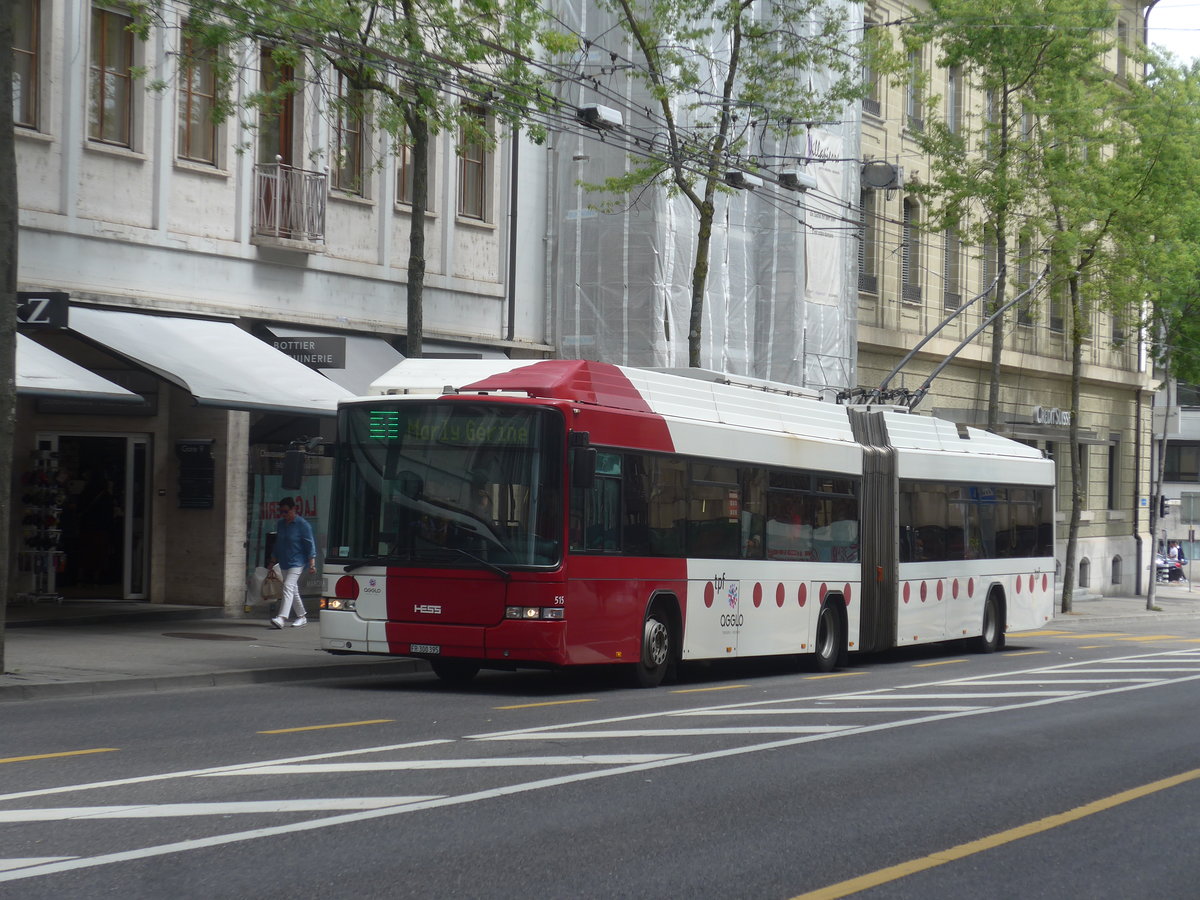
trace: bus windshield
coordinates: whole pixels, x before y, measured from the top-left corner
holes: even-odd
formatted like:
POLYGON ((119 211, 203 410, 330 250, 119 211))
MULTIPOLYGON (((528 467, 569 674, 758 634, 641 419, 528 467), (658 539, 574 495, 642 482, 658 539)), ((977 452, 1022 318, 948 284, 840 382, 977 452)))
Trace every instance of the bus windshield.
POLYGON ((561 558, 563 505, 563 420, 556 410, 487 403, 382 400, 377 403, 346 406, 340 412, 328 557, 348 565, 378 562, 395 565, 483 567, 507 571, 508 567, 555 566, 561 558))

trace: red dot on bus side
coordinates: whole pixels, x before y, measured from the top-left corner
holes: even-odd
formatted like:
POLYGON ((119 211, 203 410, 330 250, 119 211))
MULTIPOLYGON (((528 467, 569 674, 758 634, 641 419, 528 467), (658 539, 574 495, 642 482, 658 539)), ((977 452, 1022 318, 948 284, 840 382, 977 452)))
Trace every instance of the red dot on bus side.
POLYGON ((928 590, 928 586, 926 581, 922 581, 920 585, 920 598, 922 603, 926 602, 927 598, 928 590))
POLYGON ((800 583, 798 590, 798 600, 799 606, 803 607, 806 605, 807 597, 807 585, 804 583, 800 583))
POLYGON ((850 584, 846 583, 843 588, 845 606, 849 607, 851 605, 852 593, 852 589, 850 584))
POLYGON ((974 579, 970 578, 968 581, 968 585, 967 589, 968 597, 973 597, 975 585, 974 584, 974 579))
POLYGON ((903 599, 904 603, 908 604, 910 600, 911 590, 911 585, 909 582, 905 582, 903 586, 903 599))
POLYGON ((782 608, 785 602, 785 588, 783 584, 779 583, 776 589, 776 601, 777 607, 782 608))
POLYGON ((704 603, 707 608, 711 608, 714 601, 715 589, 712 582, 708 582, 705 587, 704 594, 704 603))
POLYGON ((826 583, 822 583, 819 593, 819 600, 823 603, 825 599, 828 592, 828 586, 826 583))
POLYGON ((937 597, 940 602, 943 599, 944 593, 944 580, 939 579, 937 583, 936 590, 937 597))
POLYGON ((763 595, 763 589, 761 583, 755 583, 753 591, 753 605, 757 608, 761 606, 763 595))
POLYGON ((1042 579, 1042 588, 1043 592, 1048 590, 1048 576, 1045 574, 1043 574, 1042 579))
POLYGON ((1016 578, 1016 583, 1015 590, 1018 595, 1022 592, 1022 576, 1018 575, 1016 578))
POLYGON ((952 582, 951 588, 952 598, 957 599, 959 595, 959 582, 956 577, 952 582))

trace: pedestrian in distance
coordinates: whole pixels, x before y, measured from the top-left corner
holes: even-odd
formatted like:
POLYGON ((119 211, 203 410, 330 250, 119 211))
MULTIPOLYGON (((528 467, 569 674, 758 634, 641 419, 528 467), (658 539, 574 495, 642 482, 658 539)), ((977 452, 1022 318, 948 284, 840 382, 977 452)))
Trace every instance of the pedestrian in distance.
POLYGON ((285 627, 294 605, 297 618, 291 623, 292 627, 302 627, 307 624, 306 613, 298 588, 298 580, 306 565, 310 573, 316 573, 316 547, 312 529, 309 523, 297 513, 295 501, 292 497, 285 497, 278 503, 283 516, 277 523, 276 536, 271 563, 279 562, 283 576, 283 591, 277 615, 270 620, 274 628, 281 629, 285 627))

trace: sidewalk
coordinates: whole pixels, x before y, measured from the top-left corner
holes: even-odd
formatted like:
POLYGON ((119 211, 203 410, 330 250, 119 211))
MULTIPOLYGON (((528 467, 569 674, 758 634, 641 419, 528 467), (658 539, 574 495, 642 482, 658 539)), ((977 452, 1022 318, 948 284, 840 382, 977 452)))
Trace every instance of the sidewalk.
POLYGON ((428 665, 417 660, 374 656, 336 656, 319 649, 319 622, 312 616, 305 628, 274 629, 265 618, 224 618, 216 609, 129 602, 69 601, 6 608, 5 671, 0 676, 0 701, 85 696, 245 684, 417 672, 428 665))
MULTIPOLYGON (((154 604, 93 601, 8 607, 5 650, 6 671, 0 677, 0 701, 84 696, 284 681, 401 674, 426 670, 428 664, 413 659, 331 655, 319 649, 319 624, 314 617, 305 628, 272 629, 264 618, 223 618, 214 609, 154 604)), ((1145 597, 1076 597, 1071 614, 1057 615, 1049 627, 1076 628, 1110 627, 1121 620, 1152 618, 1162 622, 1200 617, 1200 583, 1191 592, 1186 585, 1159 585, 1155 601, 1160 611, 1147 611, 1145 597)))

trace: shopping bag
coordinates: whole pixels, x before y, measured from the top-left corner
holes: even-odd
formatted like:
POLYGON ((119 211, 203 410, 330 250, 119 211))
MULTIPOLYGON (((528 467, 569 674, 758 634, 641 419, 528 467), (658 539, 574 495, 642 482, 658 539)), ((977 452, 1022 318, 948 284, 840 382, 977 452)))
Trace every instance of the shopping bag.
POLYGON ((278 565, 269 568, 267 574, 262 583, 261 592, 261 596, 264 601, 271 602, 279 601, 283 595, 283 583, 278 565))

